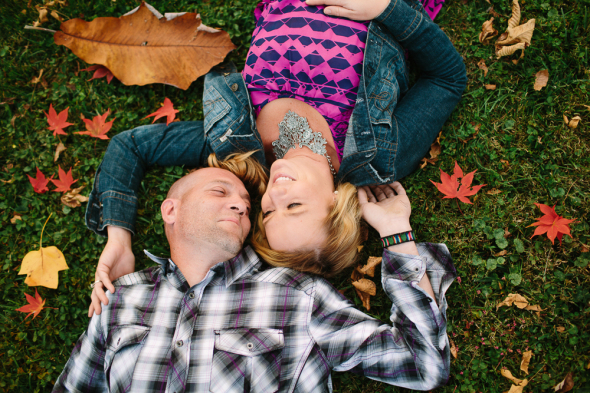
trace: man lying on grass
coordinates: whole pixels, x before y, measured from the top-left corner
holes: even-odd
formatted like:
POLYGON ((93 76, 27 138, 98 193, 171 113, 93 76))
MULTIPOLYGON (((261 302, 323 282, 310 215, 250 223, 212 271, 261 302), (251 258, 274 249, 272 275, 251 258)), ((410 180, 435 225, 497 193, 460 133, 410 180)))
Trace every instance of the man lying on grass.
MULTIPOLYGON (((358 310, 323 278, 287 268, 271 268, 243 243, 250 229, 250 198, 241 179, 246 172, 263 171, 259 164, 247 155, 239 155, 229 159, 240 161, 238 166, 212 160, 219 166, 200 169, 178 180, 171 188, 161 207, 171 258, 159 258, 147 253, 159 266, 123 276, 114 282, 115 288, 101 314, 93 316, 86 331, 80 338, 54 388, 54 392, 271 392, 331 392, 331 371, 354 371, 373 379, 413 389, 429 390, 446 382, 449 374, 449 345, 446 333, 446 302, 444 294, 456 274, 446 247, 441 244, 416 244, 412 241, 390 246, 383 252, 382 285, 392 302, 391 325, 380 322, 358 310)), ((410 203, 401 184, 395 184, 358 189, 364 219, 383 236, 410 231, 410 203)))

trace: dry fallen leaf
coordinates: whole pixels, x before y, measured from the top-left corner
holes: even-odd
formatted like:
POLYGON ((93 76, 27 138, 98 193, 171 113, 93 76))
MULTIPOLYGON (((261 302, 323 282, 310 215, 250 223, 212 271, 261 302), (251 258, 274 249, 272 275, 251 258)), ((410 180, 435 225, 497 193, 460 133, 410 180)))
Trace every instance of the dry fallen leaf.
POLYGON ((547 69, 540 71, 535 74, 536 79, 535 80, 534 86, 534 90, 539 91, 548 84, 549 74, 547 69))
POLYGON ((554 387, 554 391, 558 393, 564 393, 569 391, 573 389, 574 386, 573 375, 572 373, 568 373, 564 379, 564 380, 554 387))
POLYGON ((534 311, 539 312, 544 310, 542 309, 541 309, 539 305, 527 305, 525 308, 525 310, 532 311, 534 311))
POLYGON ((494 253, 494 257, 506 256, 504 255, 506 255, 508 251, 507 250, 503 250, 499 252, 495 254, 494 253))
POLYGON ((32 81, 31 79, 31 84, 36 84, 40 82, 41 82, 44 69, 41 69, 38 77, 33 77, 32 81))
POLYGON ((485 63, 485 61, 486 60, 482 59, 477 64, 479 69, 483 70, 484 74, 484 77, 487 76, 489 70, 485 63))
POLYGON ((516 385, 519 385, 524 381, 513 376, 511 372, 507 369, 503 369, 505 368, 501 369, 501 375, 506 378, 508 379, 516 385))
POLYGON ((45 226, 51 216, 51 214, 42 228, 40 243, 40 249, 37 251, 31 251, 24 256, 18 275, 26 274, 25 283, 30 286, 44 286, 50 288, 57 289, 59 277, 57 272, 68 269, 63 253, 56 246, 42 247, 42 237, 45 226))
POLYGON ((528 385, 528 381, 529 380, 525 379, 518 385, 512 385, 510 389, 506 392, 504 393, 522 393, 525 386, 526 387, 528 385))
POLYGON ((528 304, 528 301, 522 296, 518 294, 509 294, 504 300, 497 305, 497 309, 502 306, 512 306, 513 304, 517 306, 517 307, 521 309, 525 308, 528 304))
POLYGON ((565 327, 561 326, 557 327, 556 330, 560 333, 564 333, 565 331, 565 327))
POLYGON ((508 22, 508 27, 511 28, 518 26, 520 22, 521 14, 520 7, 518 1, 519 0, 513 0, 512 9, 512 13, 511 17, 508 22))
POLYGON ((57 20, 61 22, 63 22, 63 18, 61 18, 61 17, 57 12, 57 11, 53 10, 55 11, 51 11, 50 15, 57 20))
POLYGON ((354 282, 353 281, 353 286, 358 290, 367 293, 372 296, 376 296, 376 284, 372 281, 368 279, 363 278, 359 280, 354 282))
POLYGON ((59 157, 61 152, 65 151, 66 149, 65 145, 61 142, 57 145, 56 150, 54 156, 54 162, 56 162, 57 161, 59 157))
POLYGON ((524 51, 528 45, 527 43, 520 43, 508 46, 501 47, 503 46, 496 45, 496 54, 497 58, 501 58, 502 57, 511 55, 517 51, 518 50, 522 50, 523 52, 521 54, 520 58, 524 57, 524 51))
POLYGON ((208 72, 213 66, 221 62, 230 51, 236 48, 231 41, 228 33, 203 26, 196 13, 184 13, 169 20, 143 1, 139 8, 119 18, 107 17, 99 17, 90 22, 75 18, 61 24, 61 30, 54 34, 55 44, 66 46, 80 58, 90 64, 100 64, 108 68, 116 78, 126 85, 143 85, 155 83, 164 83, 186 90, 194 80, 208 72))
POLYGON ((486 194, 491 195, 496 195, 502 193, 502 190, 501 190, 494 188, 486 192, 486 194))
MULTIPOLYGON (((496 54, 498 59, 502 57, 511 55, 518 50, 522 50, 520 58, 524 57, 525 49, 530 46, 535 26, 535 19, 531 19, 522 25, 519 25, 521 18, 521 12, 518 0, 513 0, 512 9, 512 15, 508 22, 508 26, 505 33, 501 34, 496 43, 496 54)), ((518 64, 518 60, 513 60, 513 64, 518 64)))
POLYGON ((11 220, 9 221, 13 224, 16 224, 16 221, 21 220, 22 220, 22 217, 19 215, 15 214, 11 220))
POLYGON ((374 277, 375 267, 379 265, 382 261, 382 257, 369 257, 366 265, 361 267, 359 266, 358 265, 357 270, 362 274, 366 274, 370 276, 370 277, 374 277))
POLYGON ((361 246, 357 246, 357 253, 360 253, 364 247, 363 245, 359 245, 361 246))
POLYGON ((438 159, 438 157, 442 151, 442 149, 440 144, 440 140, 442 133, 442 129, 437 138, 432 144, 429 152, 430 158, 425 157, 421 160, 422 164, 421 163, 420 168, 423 169, 426 165, 430 163, 430 164, 434 165, 438 159))
POLYGON ((490 20, 484 22, 482 26, 482 30, 480 34, 479 35, 479 39, 480 43, 485 44, 489 43, 489 40, 494 36, 498 34, 497 30, 493 28, 493 24, 494 18, 493 16, 490 20))
POLYGON ((455 344, 453 340, 450 340, 451 348, 450 346, 450 351, 453 357, 456 358, 457 358, 458 354, 458 349, 455 344))
POLYGON ((522 357, 521 366, 520 364, 520 369, 528 375, 529 373, 528 369, 531 358, 533 354, 532 351, 525 351, 527 352, 523 352, 522 357))
POLYGON ((65 205, 69 207, 74 208, 81 206, 81 202, 88 202, 88 197, 79 194, 85 186, 81 186, 70 191, 64 194, 61 198, 61 202, 65 205))
POLYGON ((498 87, 494 84, 485 84, 484 87, 488 90, 494 90, 498 87))
POLYGON ((40 25, 40 24, 48 22, 48 10, 45 8, 41 7, 38 5, 35 6, 39 14, 39 18, 37 23, 40 25))
MULTIPOLYGON (((567 126, 572 129, 576 129, 578 125, 581 120, 581 117, 579 116, 574 116, 568 123, 567 121, 567 126)), ((564 114, 564 118, 567 119, 565 116, 564 114)))

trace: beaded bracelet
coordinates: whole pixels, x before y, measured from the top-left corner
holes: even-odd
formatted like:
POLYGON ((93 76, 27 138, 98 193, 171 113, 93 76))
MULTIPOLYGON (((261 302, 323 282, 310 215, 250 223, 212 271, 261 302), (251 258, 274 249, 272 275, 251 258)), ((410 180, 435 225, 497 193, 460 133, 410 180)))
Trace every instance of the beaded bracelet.
POLYGON ((412 230, 409 231, 380 238, 384 248, 391 246, 396 245, 407 242, 414 241, 415 239, 414 235, 412 230))

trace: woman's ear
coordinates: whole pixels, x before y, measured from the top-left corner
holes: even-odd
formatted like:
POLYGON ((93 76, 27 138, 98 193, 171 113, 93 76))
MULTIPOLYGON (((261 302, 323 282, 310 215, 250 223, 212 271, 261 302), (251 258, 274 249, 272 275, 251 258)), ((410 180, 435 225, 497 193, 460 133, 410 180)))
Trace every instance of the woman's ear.
POLYGON ((178 205, 180 201, 176 199, 165 199, 161 205, 161 212, 162 218, 165 224, 170 225, 175 224, 176 218, 178 211, 178 205))

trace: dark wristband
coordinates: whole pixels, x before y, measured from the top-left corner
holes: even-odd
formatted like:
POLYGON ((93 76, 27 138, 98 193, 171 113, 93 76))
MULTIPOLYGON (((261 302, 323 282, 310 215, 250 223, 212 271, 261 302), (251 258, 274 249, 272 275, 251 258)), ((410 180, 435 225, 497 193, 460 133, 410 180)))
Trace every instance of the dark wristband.
POLYGON ((395 245, 401 244, 406 242, 415 241, 415 238, 412 230, 409 231, 380 238, 384 248, 395 245))

